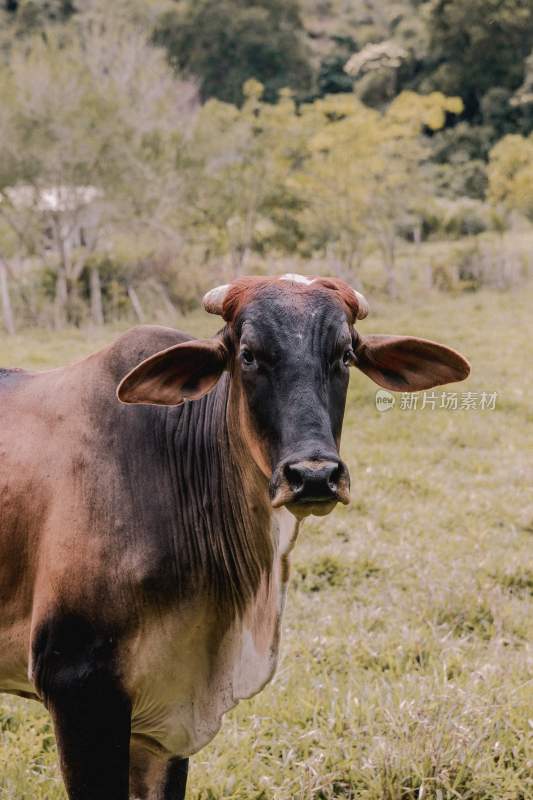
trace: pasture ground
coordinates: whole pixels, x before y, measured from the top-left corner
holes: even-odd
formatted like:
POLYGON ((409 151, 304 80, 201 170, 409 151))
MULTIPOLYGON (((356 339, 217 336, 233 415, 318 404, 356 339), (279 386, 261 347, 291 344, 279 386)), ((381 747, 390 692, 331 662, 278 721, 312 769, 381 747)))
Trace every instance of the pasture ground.
MULTIPOLYGON (((353 489, 352 506, 304 524, 293 558, 292 582, 285 622, 281 662, 275 683, 228 715, 218 739, 192 760, 189 796, 192 800, 325 800, 332 798, 380 800, 532 800, 533 796, 533 698, 531 646, 533 639, 533 473, 532 410, 533 388, 532 287, 501 293, 486 291, 454 297, 430 294, 414 298, 410 305, 374 304, 370 318, 359 324, 362 332, 407 333, 436 339, 460 349, 472 362, 472 375, 466 383, 445 390, 497 393, 496 409, 400 409, 400 397, 391 411, 378 414, 374 400, 376 387, 363 375, 353 374, 344 430, 343 453, 350 466, 353 489)), ((0 696, 0 797, 4 800, 58 800, 65 797, 59 778, 54 741, 48 715, 38 704, 4 696, 0 696)), ((58 365, 96 349, 115 334, 104 332, 28 333, 14 340, 0 339, 0 364, 42 368, 58 365)), ((178 325, 203 336, 218 324, 200 312, 178 325)))

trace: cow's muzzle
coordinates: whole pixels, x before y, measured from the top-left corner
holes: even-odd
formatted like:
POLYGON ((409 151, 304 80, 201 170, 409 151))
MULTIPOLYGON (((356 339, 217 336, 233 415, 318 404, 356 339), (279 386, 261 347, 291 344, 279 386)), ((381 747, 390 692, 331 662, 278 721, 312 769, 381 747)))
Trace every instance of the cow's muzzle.
POLYGON ((273 476, 271 486, 272 505, 275 509, 284 505, 299 518, 310 514, 320 516, 330 513, 338 502, 347 504, 349 500, 350 479, 347 468, 340 459, 328 457, 327 459, 314 459, 293 461, 288 460, 278 467, 273 476))

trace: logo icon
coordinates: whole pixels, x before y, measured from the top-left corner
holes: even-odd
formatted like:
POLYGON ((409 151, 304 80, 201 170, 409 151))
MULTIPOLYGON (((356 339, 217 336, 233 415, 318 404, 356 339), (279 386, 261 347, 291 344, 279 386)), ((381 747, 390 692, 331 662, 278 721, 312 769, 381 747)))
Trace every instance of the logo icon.
POLYGON ((394 407, 396 401, 394 395, 390 392, 383 389, 379 389, 376 393, 375 397, 375 401, 376 409, 380 412, 386 412, 390 410, 394 407))

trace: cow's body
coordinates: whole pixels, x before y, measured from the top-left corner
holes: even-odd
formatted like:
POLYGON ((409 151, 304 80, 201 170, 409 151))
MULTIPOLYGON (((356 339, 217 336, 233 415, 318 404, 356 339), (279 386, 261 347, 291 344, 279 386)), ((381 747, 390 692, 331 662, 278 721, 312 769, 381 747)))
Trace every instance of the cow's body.
POLYGON ((113 346, 67 368, 43 373, 5 372, 0 382, 2 425, 0 432, 0 493, 3 517, 0 527, 0 587, 3 612, 0 622, 0 690, 38 696, 33 676, 31 639, 51 615, 80 615, 121 635, 117 656, 125 684, 132 699, 132 733, 176 756, 188 756, 204 746, 219 729, 222 715, 240 699, 257 693, 272 676, 277 658, 280 620, 288 574, 288 555, 296 536, 297 521, 286 509, 249 508, 262 499, 238 490, 232 495, 233 510, 225 506, 242 467, 231 463, 225 441, 224 419, 227 378, 202 400, 170 409, 150 406, 140 409, 118 404, 115 391, 120 378, 145 357, 189 338, 170 329, 143 327, 126 333, 113 346), (209 535, 219 542, 224 532, 212 528, 211 511, 218 503, 220 518, 253 514, 255 526, 241 530, 249 540, 228 541, 218 554, 204 548, 209 535), (217 591, 198 584, 212 569, 217 591), (217 439, 228 461, 217 466, 217 439), (227 486, 220 488, 220 469, 225 468, 227 486), (179 512, 187 507, 190 517, 179 512))
POLYGON ((0 370, 0 690, 41 699, 52 713, 69 800, 180 800, 184 797, 187 759, 215 736, 224 713, 240 699, 256 694, 274 674, 291 552, 301 517, 328 514, 338 501, 348 502, 349 474, 338 453, 350 366, 355 366, 382 386, 398 391, 422 389, 466 377, 469 367, 460 355, 438 344, 408 337, 360 336, 353 325, 367 314, 366 300, 343 282, 290 275, 280 279, 244 279, 212 291, 204 299, 206 310, 223 315, 227 326, 213 339, 195 340, 170 328, 142 327, 130 331, 111 346, 71 366, 39 374, 0 370))

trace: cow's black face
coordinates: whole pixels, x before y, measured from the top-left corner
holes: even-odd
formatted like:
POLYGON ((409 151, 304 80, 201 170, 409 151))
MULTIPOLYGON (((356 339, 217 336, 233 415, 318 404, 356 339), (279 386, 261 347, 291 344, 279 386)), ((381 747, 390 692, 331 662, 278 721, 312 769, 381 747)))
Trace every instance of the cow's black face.
POLYGON ((276 286, 269 286, 243 308, 233 323, 233 356, 232 379, 239 387, 241 420, 252 450, 263 472, 269 477, 273 507, 285 505, 298 516, 329 513, 339 501, 347 503, 349 495, 349 473, 339 456, 339 448, 349 377, 349 367, 353 361, 352 330, 342 305, 331 296, 332 292, 324 289, 297 295, 276 286))
POLYGON ((298 516, 329 513, 338 501, 348 502, 349 474, 338 453, 345 405, 349 366, 354 366, 379 385, 391 391, 414 392, 467 378, 470 365, 458 352, 431 341, 411 337, 380 335, 360 336, 353 327, 356 319, 363 319, 369 311, 364 297, 340 280, 289 275, 278 278, 244 278, 212 290, 204 298, 205 310, 222 316, 227 324, 222 334, 213 338, 187 341, 150 356, 127 374, 116 391, 121 402, 176 405, 186 400, 198 400, 212 389, 226 370, 231 375, 229 407, 235 438, 245 442, 256 463, 269 480, 272 506, 286 506, 298 516))

